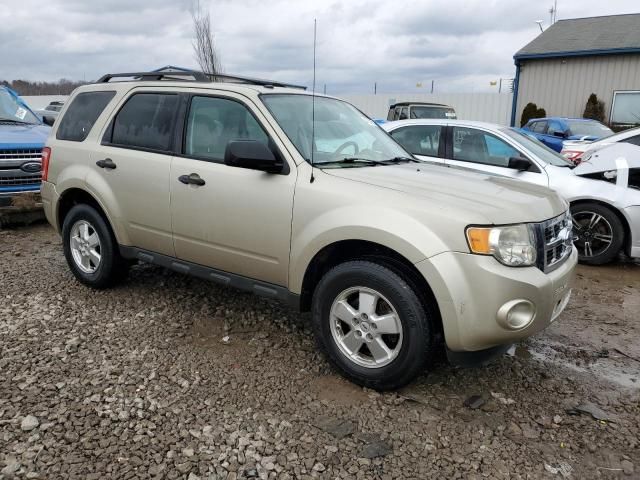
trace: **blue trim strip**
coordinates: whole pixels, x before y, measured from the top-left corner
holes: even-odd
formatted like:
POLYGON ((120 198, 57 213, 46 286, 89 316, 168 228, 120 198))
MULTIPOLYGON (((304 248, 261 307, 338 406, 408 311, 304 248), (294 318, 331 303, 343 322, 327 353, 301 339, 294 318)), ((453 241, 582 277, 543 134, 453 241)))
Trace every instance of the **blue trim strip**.
POLYGON ((514 60, 535 59, 562 57, 570 57, 591 56, 617 54, 625 54, 640 53, 640 48, 616 48, 612 49, 600 49, 577 51, 570 51, 524 54, 518 54, 514 55, 514 60))
POLYGON ((0 187, 0 192, 15 192, 36 191, 40 191, 41 187, 41 183, 36 184, 28 185, 19 185, 3 187, 0 187))
POLYGON ((516 68, 516 72, 514 80, 514 89, 512 103, 512 108, 510 126, 515 127, 517 103, 518 99, 519 84, 520 68, 520 64, 518 60, 515 61, 516 68))
POLYGON ((21 149, 19 150, 32 149, 42 149, 44 146, 44 142, 40 142, 38 143, 0 143, 0 152, 4 150, 14 150, 21 149))

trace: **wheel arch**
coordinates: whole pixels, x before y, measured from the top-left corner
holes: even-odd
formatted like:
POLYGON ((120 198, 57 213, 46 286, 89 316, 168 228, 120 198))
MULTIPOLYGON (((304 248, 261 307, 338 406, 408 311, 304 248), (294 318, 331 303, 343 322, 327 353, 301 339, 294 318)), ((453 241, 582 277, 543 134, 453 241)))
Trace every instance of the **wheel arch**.
POLYGON ((629 253, 631 245, 631 229, 628 220, 621 210, 610 203, 602 200, 589 198, 584 198, 582 199, 570 201, 570 207, 592 203, 596 204, 604 208, 611 210, 620 220, 624 230, 623 250, 628 253, 629 253))
POLYGON ((356 239, 336 241, 324 247, 316 253, 309 263, 303 276, 300 297, 300 311, 310 311, 314 291, 322 276, 332 268, 347 261, 358 260, 368 260, 382 265, 398 274, 411 285, 425 308, 434 318, 434 325, 438 338, 442 338, 443 331, 439 305, 431 287, 412 262, 403 255, 388 247, 371 241, 356 239))
POLYGON ((86 204, 92 206, 101 215, 116 237, 116 240, 119 241, 116 230, 115 230, 107 212, 94 195, 83 189, 75 187, 72 187, 61 193, 59 198, 56 218, 57 228, 61 232, 64 219, 73 206, 80 204, 86 204))

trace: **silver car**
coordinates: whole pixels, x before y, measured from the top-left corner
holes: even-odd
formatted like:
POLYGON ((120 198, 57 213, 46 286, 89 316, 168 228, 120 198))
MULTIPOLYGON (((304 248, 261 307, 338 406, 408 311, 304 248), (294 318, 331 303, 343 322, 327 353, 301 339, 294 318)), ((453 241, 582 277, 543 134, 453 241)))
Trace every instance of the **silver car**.
POLYGON ((586 156, 577 168, 562 156, 519 130, 494 124, 457 120, 409 120, 384 123, 382 127, 397 141, 418 158, 425 161, 446 166, 477 170, 518 179, 535 184, 547 186, 557 191, 570 202, 574 229, 574 243, 578 250, 580 262, 590 264, 603 264, 612 261, 621 250, 631 257, 640 257, 640 147, 626 143, 614 144, 586 156))

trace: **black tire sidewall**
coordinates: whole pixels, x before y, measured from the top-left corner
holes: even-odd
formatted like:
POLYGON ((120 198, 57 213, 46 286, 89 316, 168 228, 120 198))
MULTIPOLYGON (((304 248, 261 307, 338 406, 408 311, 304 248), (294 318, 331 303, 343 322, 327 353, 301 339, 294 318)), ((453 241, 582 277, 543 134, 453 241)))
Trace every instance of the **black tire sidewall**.
POLYGON ((579 253, 579 262, 584 264, 597 265, 605 264, 614 260, 622 248, 624 243, 625 235, 624 227, 621 221, 614 211, 604 206, 594 203, 583 203, 571 207, 571 211, 572 215, 579 213, 588 212, 596 213, 602 216, 608 221, 612 228, 612 242, 606 250, 600 254, 592 257, 586 257, 579 253))
POLYGON ((344 375, 354 382, 367 387, 379 390, 385 390, 398 388, 408 383, 424 370, 433 348, 432 328, 424 308, 417 296, 408 283, 395 273, 384 266, 366 261, 352 261, 340 265, 329 271, 320 281, 314 293, 312 308, 312 315, 315 338, 319 348, 326 353, 332 364, 344 375), (367 368, 356 364, 347 359, 334 341, 330 327, 330 313, 332 304, 339 294, 348 288, 357 286, 371 288, 379 292, 392 304, 399 316, 403 329, 403 337, 401 349, 397 357, 389 364, 379 368, 367 368))
POLYGON ((63 223, 62 234, 64 255, 73 274, 83 284, 96 288, 104 288, 109 286, 115 281, 121 261, 115 240, 110 228, 100 214, 92 206, 81 204, 73 207, 66 216, 63 223), (71 251, 70 242, 71 230, 74 224, 79 220, 84 220, 91 224, 100 239, 101 260, 97 270, 92 273, 83 272, 76 264, 71 251))

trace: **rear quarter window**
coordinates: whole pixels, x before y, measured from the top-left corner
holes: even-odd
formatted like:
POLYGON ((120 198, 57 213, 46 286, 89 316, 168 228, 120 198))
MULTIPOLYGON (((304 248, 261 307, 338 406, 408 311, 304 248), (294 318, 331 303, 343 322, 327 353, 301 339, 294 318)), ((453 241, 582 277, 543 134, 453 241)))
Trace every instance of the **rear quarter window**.
POLYGON ((100 114, 115 95, 116 91, 98 91, 94 92, 84 92, 77 95, 69 106, 66 112, 60 121, 56 134, 56 139, 61 140, 81 142, 85 140, 100 114))
POLYGON ((136 93, 129 98, 114 119, 111 143, 118 146, 165 151, 170 150, 179 98, 178 94, 152 93, 136 93))

